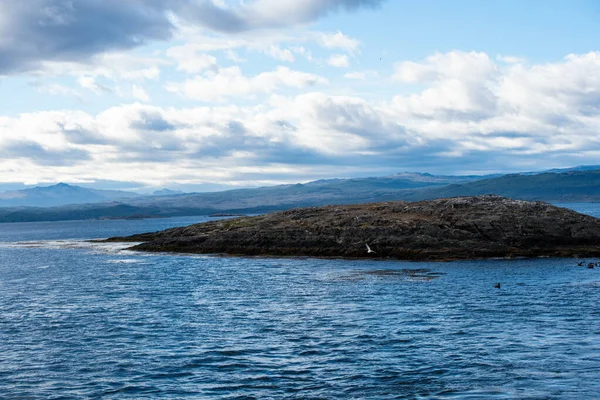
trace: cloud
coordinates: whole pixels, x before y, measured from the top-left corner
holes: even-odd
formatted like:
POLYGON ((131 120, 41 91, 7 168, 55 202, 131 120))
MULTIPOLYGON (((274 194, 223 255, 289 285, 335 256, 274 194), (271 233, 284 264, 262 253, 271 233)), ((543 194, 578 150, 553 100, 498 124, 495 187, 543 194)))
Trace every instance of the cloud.
POLYGON ((177 129, 176 125, 165 120, 161 113, 157 111, 152 111, 146 112, 141 109, 138 115, 140 117, 135 120, 131 121, 130 127, 135 130, 147 131, 164 132, 173 131, 177 129))
POLYGON ((350 53, 353 53, 357 51, 361 43, 355 39, 348 37, 339 31, 335 33, 320 33, 317 38, 318 42, 324 47, 330 49, 339 49, 344 50, 350 53))
POLYGON ((354 71, 356 72, 351 72, 344 74, 344 78, 351 80, 360 80, 365 81, 369 78, 373 78, 378 76, 378 75, 376 71, 354 71))
POLYGON ((209 70, 217 71, 218 69, 217 59, 213 56, 202 53, 198 46, 190 44, 174 47, 167 50, 166 55, 175 61, 177 65, 177 70, 183 71, 189 74, 194 74, 209 70))
POLYGON ((216 72, 197 76, 182 83, 172 83, 167 86, 167 90, 181 95, 189 99, 205 101, 221 101, 227 97, 238 96, 250 96, 261 93, 271 93, 282 88, 304 88, 327 83, 326 79, 316 75, 292 70, 286 67, 278 67, 275 71, 264 72, 251 77, 245 77, 239 67, 231 67, 227 68, 221 68, 216 72))
POLYGON ((134 82, 138 86, 143 82, 148 80, 155 81, 159 80, 162 67, 171 63, 167 60, 156 57, 143 56, 121 52, 99 54, 87 60, 67 62, 63 61, 45 61, 40 63, 40 70, 31 73, 40 85, 49 85, 44 82, 58 78, 73 77, 79 87, 90 91, 98 95, 118 92, 123 85, 131 86, 134 82))
POLYGON ((4 1, 0 3, 0 14, 3 18, 0 28, 0 75, 4 74, 39 69, 42 61, 79 61, 107 51, 130 49, 154 40, 167 40, 172 36, 173 25, 166 16, 164 7, 157 1, 88 0, 84 1, 50 0, 28 0, 27 2, 17 1, 4 1))
POLYGON ((86 89, 90 90, 96 94, 100 94, 112 91, 107 87, 98 83, 94 77, 86 76, 82 76, 77 79, 77 81, 80 87, 86 89))
POLYGON ((145 89, 135 84, 127 87, 116 87, 116 94, 123 98, 130 98, 144 102, 148 102, 151 100, 149 95, 145 89))
POLYGON ((41 166, 71 166, 90 161, 91 156, 88 150, 67 138, 63 133, 75 128, 81 120, 90 119, 86 114, 78 112, 67 113, 59 112, 42 112, 22 115, 16 118, 0 118, 0 151, 3 155, 2 159, 5 163, 13 165, 21 165, 25 159, 35 160, 35 164, 41 166))
POLYGON ((21 141, 16 141, 5 145, 2 149, 4 156, 14 159, 28 158, 35 159, 36 164, 40 166, 71 166, 91 159, 89 153, 84 150, 71 148, 59 149, 46 148, 35 142, 21 141))
POLYGON ((130 98, 146 102, 150 101, 150 97, 144 88, 136 84, 126 85, 117 85, 110 87, 99 82, 95 77, 89 76, 80 76, 77 80, 77 82, 81 88, 89 90, 97 95, 108 94, 113 93, 122 98, 130 98))
POLYGON ((267 49, 267 54, 276 59, 281 60, 279 61, 294 62, 295 58, 292 52, 288 49, 283 49, 277 46, 270 46, 268 50, 267 49))
POLYGON ((327 61, 327 64, 331 66, 341 68, 345 68, 349 67, 349 59, 347 55, 338 54, 334 54, 336 55, 332 55, 327 61))
MULTIPOLYGON (((600 139, 594 126, 600 122, 600 81, 595 77, 600 76, 600 54, 596 52, 579 55, 570 55, 560 62, 534 65, 516 64, 496 65, 485 54, 453 52, 445 54, 437 54, 419 63, 398 63, 398 73, 405 81, 422 83, 426 86, 420 93, 407 96, 398 96, 392 101, 394 111, 406 124, 408 129, 419 132, 426 140, 444 139, 453 144, 439 155, 445 157, 466 157, 474 159, 481 154, 481 164, 490 163, 483 155, 493 155, 494 160, 509 160, 511 166, 525 165, 529 168, 555 165, 564 166, 587 163, 587 158, 597 157, 600 149, 600 139)), ((499 164, 497 170, 507 169, 499 164)))
POLYGON ((436 54, 420 62, 398 63, 395 78, 404 82, 425 84, 425 89, 419 93, 408 96, 397 96, 393 103, 401 112, 426 121, 431 126, 450 123, 455 125, 470 124, 486 131, 497 130, 512 132, 529 132, 536 135, 543 135, 568 126, 572 131, 589 129, 589 123, 597 117, 600 111, 600 82, 597 78, 600 74, 600 53, 592 52, 581 55, 570 55, 560 62, 534 65, 518 63, 505 66, 496 64, 484 53, 451 52, 444 54, 436 54))
MULTIPOLYGON (((84 62, 100 54, 130 49, 155 41, 168 41, 182 25, 189 24, 225 33, 232 33, 273 28, 284 28, 313 21, 329 13, 343 10, 352 11, 364 7, 378 7, 384 0, 255 0, 233 6, 210 0, 140 0, 132 1, 110 0, 30 0, 24 1, 0 1, 0 75, 40 70, 45 62, 84 62)), ((337 39, 346 46, 353 46, 348 40, 337 39)))
POLYGON ((507 64, 484 54, 456 51, 431 55, 423 60, 397 64, 397 81, 389 86, 405 94, 375 101, 358 96, 336 96, 319 92, 319 86, 311 86, 319 77, 282 67, 260 74, 245 77, 239 68, 219 68, 216 72, 208 70, 172 87, 178 93, 202 101, 262 94, 260 104, 195 107, 158 107, 137 103, 113 107, 96 114, 73 111, 27 113, 16 117, 0 117, 0 155, 0 176, 19 181, 52 180, 57 175, 81 180, 97 178, 151 183, 164 182, 210 182, 255 184, 297 181, 312 177, 386 174, 406 170, 418 170, 436 173, 462 173, 535 169, 584 164, 600 157, 600 80, 600 53, 572 54, 557 62, 535 64, 515 63, 507 64), (304 87, 312 92, 291 95, 286 88, 304 87))
POLYGON ((227 58, 237 64, 246 62, 247 60, 243 58, 238 56, 236 52, 230 49, 227 49, 225 52, 227 58))
POLYGON ((484 79, 497 70, 497 67, 487 54, 480 52, 468 52, 455 51, 447 53, 437 53, 428 57, 422 62, 401 62, 396 64, 396 71, 393 78, 401 82, 412 83, 424 83, 448 79, 470 80, 475 81, 484 79))
POLYGON ((34 81, 30 85, 36 88, 38 92, 52 95, 56 95, 73 97, 79 101, 83 101, 80 93, 76 90, 66 86, 58 84, 46 84, 42 82, 38 81, 34 81))
POLYGON ((600 110, 600 52, 592 52, 582 55, 570 54, 561 62, 529 66, 518 64, 510 68, 499 84, 497 91, 505 107, 509 107, 516 111, 560 125, 583 122, 598 115, 600 110), (576 110, 578 115, 571 115, 576 110))
POLYGON ((223 32, 232 33, 242 32, 257 29, 290 27, 294 25, 303 24, 313 21, 330 13, 342 10, 353 11, 363 7, 372 8, 377 7, 382 4, 385 0, 256 0, 232 7, 212 1, 202 1, 192 4, 183 5, 181 9, 185 10, 185 14, 188 18, 214 30, 223 32))
POLYGON ((364 72, 350 72, 352 73, 348 73, 344 74, 344 78, 352 80, 363 80, 363 81, 367 79, 367 74, 364 72))
POLYGON ((525 58, 513 56, 497 56, 497 58, 498 60, 508 64, 512 64, 525 63, 527 60, 525 58))
POLYGON ((413 83, 429 85, 427 89, 418 94, 407 97, 396 97, 396 105, 407 112, 441 120, 449 117, 454 118, 475 119, 488 117, 495 112, 494 108, 498 102, 493 87, 501 75, 498 67, 485 53, 453 51, 445 54, 437 53, 427 58, 422 62, 401 62, 396 64, 396 69, 393 79, 403 83, 413 83))

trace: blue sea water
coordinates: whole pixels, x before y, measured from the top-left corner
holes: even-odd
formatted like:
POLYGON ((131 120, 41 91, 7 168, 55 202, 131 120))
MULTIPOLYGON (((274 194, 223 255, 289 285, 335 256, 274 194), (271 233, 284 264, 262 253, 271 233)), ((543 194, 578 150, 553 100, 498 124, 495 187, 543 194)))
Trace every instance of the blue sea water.
MULTIPOLYGON (((131 253, 116 245, 92 245, 80 240, 130 234, 195 223, 202 217, 133 221, 84 221, 49 223, 0 224, 0 399, 126 399, 195 398, 218 399, 287 398, 358 399, 401 398, 470 399, 483 398, 580 399, 600 397, 600 269, 578 268, 574 259, 498 260, 443 263, 413 263, 394 261, 354 261, 309 259, 225 258, 131 253)), ((599 204, 567 204, 580 211, 600 217, 599 204)))

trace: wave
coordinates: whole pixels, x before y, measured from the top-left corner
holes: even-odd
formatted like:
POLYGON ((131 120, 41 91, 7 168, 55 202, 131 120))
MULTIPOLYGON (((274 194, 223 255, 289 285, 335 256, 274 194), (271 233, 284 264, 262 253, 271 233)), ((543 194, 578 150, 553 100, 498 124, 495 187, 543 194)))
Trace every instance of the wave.
POLYGON ((127 249, 139 243, 104 243, 86 240, 48 240, 46 241, 32 241, 8 242, 0 243, 0 247, 9 248, 29 248, 52 249, 79 249, 97 253, 111 254, 130 253, 127 249))

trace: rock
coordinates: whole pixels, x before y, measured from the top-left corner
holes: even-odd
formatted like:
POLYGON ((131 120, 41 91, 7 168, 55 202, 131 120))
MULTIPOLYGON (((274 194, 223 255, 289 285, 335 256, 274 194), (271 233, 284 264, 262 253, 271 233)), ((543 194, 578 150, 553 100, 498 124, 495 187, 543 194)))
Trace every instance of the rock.
POLYGON ((297 209, 257 216, 215 221, 153 233, 108 239, 112 241, 145 242, 132 249, 143 251, 196 253, 207 254, 224 253, 232 255, 259 256, 301 256, 420 260, 449 260, 500 257, 573 257, 576 253, 582 257, 600 257, 600 219, 581 214, 545 203, 514 200, 492 195, 450 198, 418 202, 391 202, 356 205, 331 206, 297 209), (369 253, 365 243, 374 251, 369 253))

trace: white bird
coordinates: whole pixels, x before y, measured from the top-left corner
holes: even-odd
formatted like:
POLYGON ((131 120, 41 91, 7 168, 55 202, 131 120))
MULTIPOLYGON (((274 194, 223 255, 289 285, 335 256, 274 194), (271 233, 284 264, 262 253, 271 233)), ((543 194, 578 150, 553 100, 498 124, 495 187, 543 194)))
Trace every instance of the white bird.
POLYGON ((367 249, 367 252, 368 254, 373 253, 377 253, 371 249, 368 244, 365 244, 367 249))

